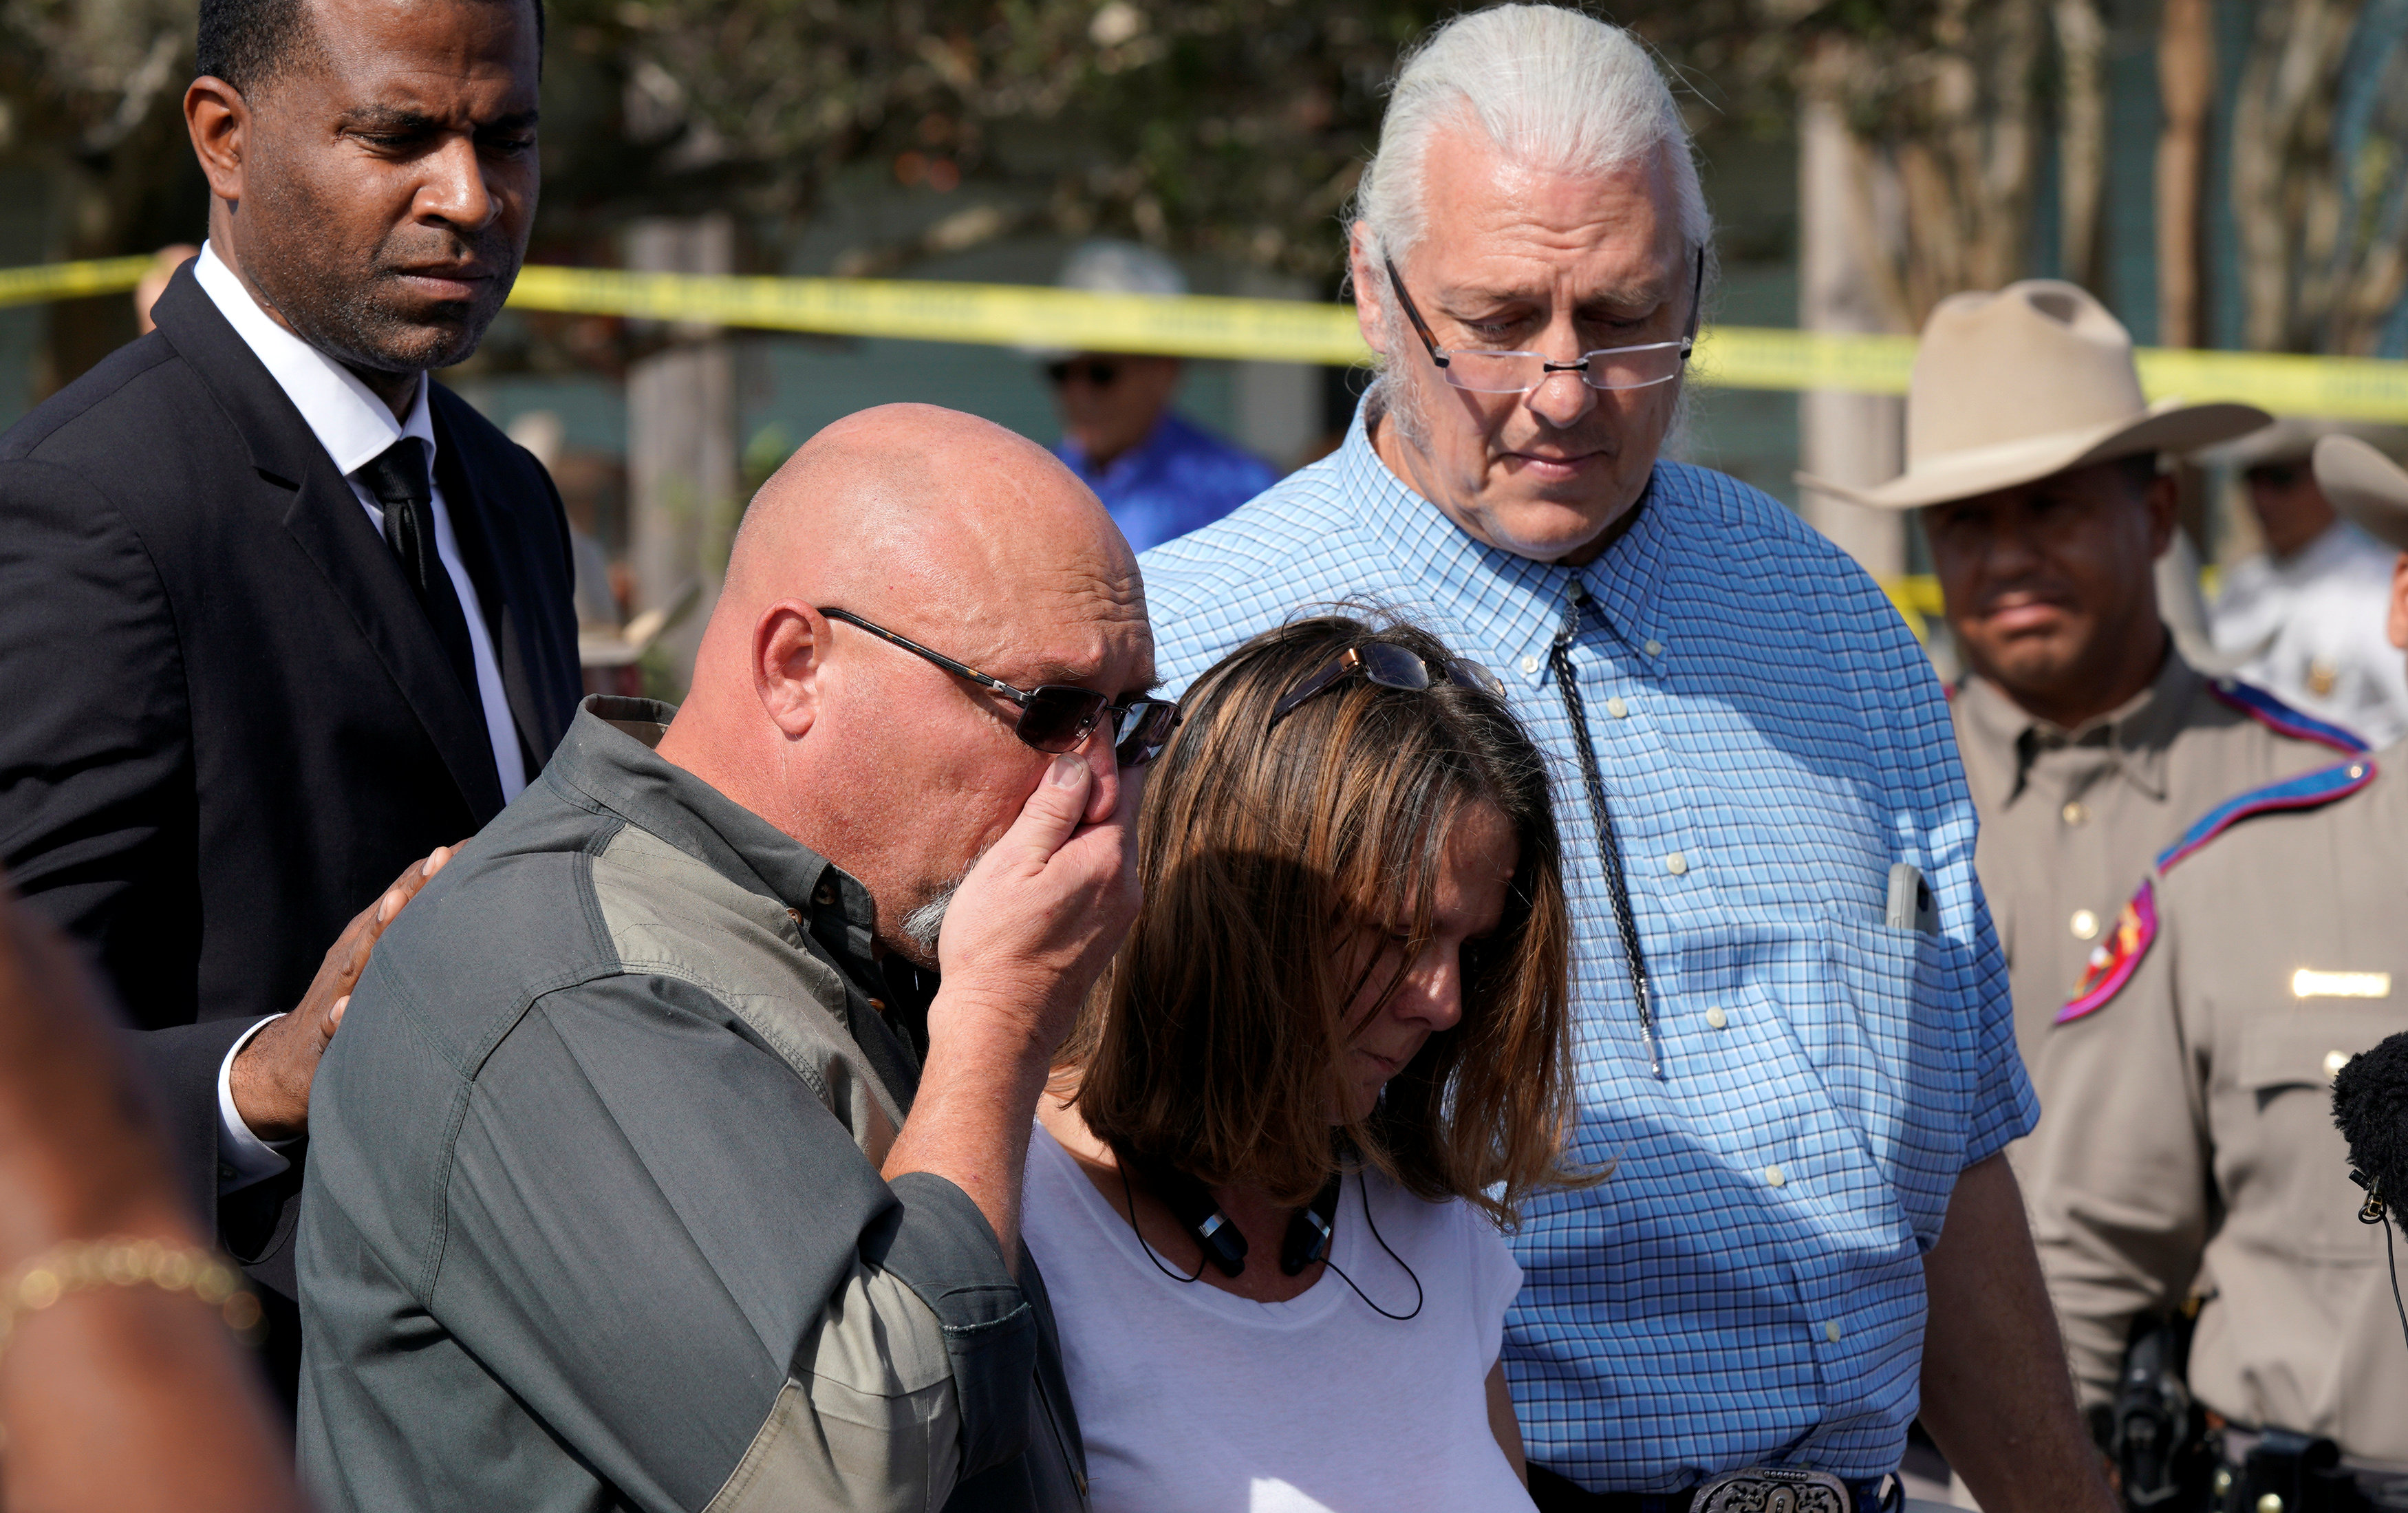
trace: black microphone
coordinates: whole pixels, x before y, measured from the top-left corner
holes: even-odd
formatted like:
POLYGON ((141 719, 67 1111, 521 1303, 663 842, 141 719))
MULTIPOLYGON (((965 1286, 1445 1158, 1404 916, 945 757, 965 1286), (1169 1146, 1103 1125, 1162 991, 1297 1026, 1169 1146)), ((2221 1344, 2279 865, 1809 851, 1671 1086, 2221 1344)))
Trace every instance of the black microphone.
MULTIPOLYGON (((2386 1216, 2408 1234, 2408 1032, 2399 1032, 2345 1063, 2333 1079, 2334 1120, 2346 1144, 2353 1181, 2367 1192, 2358 1216, 2364 1223, 2383 1224, 2386 1216)), ((2400 1312, 2404 1340, 2408 1340, 2408 1305, 2402 1304, 2389 1227, 2386 1227, 2386 1243, 2396 1308, 2400 1312)))
POLYGON ((2408 1234, 2408 1030, 2392 1036, 2344 1064, 2333 1082, 2334 1122, 2346 1141, 2354 1181, 2369 1193, 2361 1217, 2379 1223, 2386 1208, 2408 1234))

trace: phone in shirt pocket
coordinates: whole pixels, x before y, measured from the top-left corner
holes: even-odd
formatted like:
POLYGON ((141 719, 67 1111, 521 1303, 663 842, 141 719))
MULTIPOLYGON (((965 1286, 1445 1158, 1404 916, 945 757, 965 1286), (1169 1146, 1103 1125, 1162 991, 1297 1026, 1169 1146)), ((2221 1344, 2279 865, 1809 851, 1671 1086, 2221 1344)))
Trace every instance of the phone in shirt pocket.
POLYGON ((1889 872, 1885 923, 1891 928, 1934 937, 1940 932, 1936 899, 1918 867, 1903 860, 1893 865, 1889 872))

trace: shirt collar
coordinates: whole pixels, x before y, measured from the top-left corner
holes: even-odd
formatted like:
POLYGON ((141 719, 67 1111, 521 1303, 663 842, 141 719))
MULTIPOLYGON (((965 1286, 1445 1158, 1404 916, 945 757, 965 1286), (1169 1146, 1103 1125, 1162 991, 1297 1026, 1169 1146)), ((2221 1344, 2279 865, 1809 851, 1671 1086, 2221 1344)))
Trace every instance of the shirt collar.
POLYGON ((1066 436, 1058 452, 1082 478, 1101 482, 1125 476, 1138 470, 1158 454, 1170 451, 1186 439, 1188 429, 1168 404, 1140 442, 1102 466, 1096 465, 1080 445, 1066 436))
POLYGON ((1680 503, 1666 485, 1667 470, 1659 463, 1636 506, 1637 519, 1594 561, 1577 569, 1524 557, 1480 541, 1389 468, 1370 440, 1369 428, 1384 408, 1380 384, 1365 395, 1335 460, 1341 496, 1358 506, 1358 527, 1377 542, 1377 549, 1415 565, 1414 576, 1440 601, 1455 606, 1487 642, 1512 653, 1513 665, 1492 670, 1506 678, 1537 687, 1548 676, 1547 655, 1577 581, 1593 600, 1584 619, 1623 644, 1639 676, 1662 675, 1673 638, 1666 628, 1662 589, 1680 503))
POLYGON ((204 244, 194 269, 196 281, 270 373, 339 470, 348 476, 406 437, 415 437, 425 445, 431 475, 437 453, 425 376, 422 372, 407 420, 396 423, 390 409, 351 371, 279 324, 263 310, 210 244, 204 244))
POLYGON ((2045 753, 2070 749, 2097 750, 2139 790, 2157 801, 2166 798, 2166 756, 2204 681, 2172 645, 2169 636, 2164 662, 2153 682, 2122 705, 2069 729, 2027 713, 1996 685, 1977 675, 1970 675, 1957 695, 1978 729, 2009 756, 2010 783, 2000 801, 2010 804, 2027 789, 2030 768, 2045 753))
POLYGON ((585 799, 698 859, 741 887, 775 899, 861 983, 878 985, 882 981, 874 944, 875 901, 860 882, 689 771, 659 756, 654 748, 676 711, 656 700, 591 695, 583 701, 541 780, 569 786, 585 799))

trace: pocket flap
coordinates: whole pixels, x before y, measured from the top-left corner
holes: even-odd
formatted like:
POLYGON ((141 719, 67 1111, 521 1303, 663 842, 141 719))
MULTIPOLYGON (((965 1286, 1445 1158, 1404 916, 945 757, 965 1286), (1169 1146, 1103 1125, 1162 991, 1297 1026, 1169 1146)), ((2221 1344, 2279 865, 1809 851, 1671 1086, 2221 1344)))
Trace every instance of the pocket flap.
POLYGON ((2235 1080, 2243 1087, 2258 1091, 2286 1086, 2328 1087, 2343 1063, 2391 1034, 2408 1028, 2408 1014, 2372 1007, 2321 1006, 2284 1011, 2246 1027, 2242 1038, 2235 1080))

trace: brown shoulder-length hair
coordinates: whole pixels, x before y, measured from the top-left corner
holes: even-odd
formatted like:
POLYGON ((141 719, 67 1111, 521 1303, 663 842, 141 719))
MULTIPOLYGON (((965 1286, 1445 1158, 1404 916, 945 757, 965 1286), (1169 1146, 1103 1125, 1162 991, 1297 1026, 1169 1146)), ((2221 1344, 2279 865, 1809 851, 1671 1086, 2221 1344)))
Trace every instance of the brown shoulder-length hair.
POLYGON ((1060 1059, 1080 1076, 1074 1102, 1095 1135, 1140 1160, 1167 1161, 1212 1185, 1252 1185, 1288 1203, 1307 1203, 1341 1160, 1332 1129, 1348 1008, 1374 973, 1384 935, 1405 937, 1408 964, 1432 936, 1431 908, 1453 820, 1470 804, 1491 804, 1510 823, 1519 852, 1503 918, 1494 936, 1466 952, 1461 1021, 1431 1037, 1365 1118, 1344 1127, 1354 1150, 1423 1199, 1461 1198, 1510 1224, 1534 1188, 1588 1182, 1563 1165, 1571 1117, 1569 921, 1545 762, 1499 695, 1447 678, 1452 654, 1434 635, 1407 624, 1331 616, 1301 620, 1253 639, 1203 675, 1184 699, 1182 726, 1148 774, 1139 833, 1145 905, 1060 1059), (1385 688, 1353 671, 1272 724, 1281 698, 1347 650, 1379 640, 1409 649, 1440 673, 1426 691, 1385 688))

